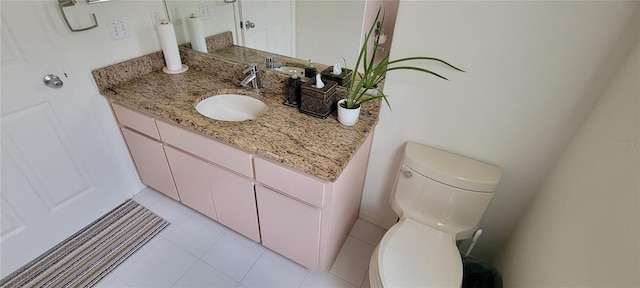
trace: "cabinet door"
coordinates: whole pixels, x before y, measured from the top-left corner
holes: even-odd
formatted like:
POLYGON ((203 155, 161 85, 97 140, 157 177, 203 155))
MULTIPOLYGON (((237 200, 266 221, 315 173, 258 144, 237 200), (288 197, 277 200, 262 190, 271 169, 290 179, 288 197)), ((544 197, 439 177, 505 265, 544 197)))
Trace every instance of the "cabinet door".
POLYGON ((177 192, 168 163, 166 159, 162 144, 156 141, 131 130, 123 126, 121 130, 126 142, 140 177, 143 183, 172 198, 179 201, 180 199, 177 192))
POLYGON ((260 233, 259 231, 253 182, 236 174, 214 165, 209 164, 208 169, 210 183, 213 196, 217 209, 218 221, 228 227, 236 231, 257 242, 260 242, 260 233))
POLYGON ((217 219, 216 211, 207 174, 207 167, 211 165, 202 160, 169 146, 165 146, 165 151, 174 179, 179 196, 182 203, 203 214, 213 219, 217 219))
POLYGON ((256 184, 256 193, 262 240, 263 245, 304 266, 315 271, 319 269, 318 265, 320 242, 320 227, 321 211, 274 191, 256 184))

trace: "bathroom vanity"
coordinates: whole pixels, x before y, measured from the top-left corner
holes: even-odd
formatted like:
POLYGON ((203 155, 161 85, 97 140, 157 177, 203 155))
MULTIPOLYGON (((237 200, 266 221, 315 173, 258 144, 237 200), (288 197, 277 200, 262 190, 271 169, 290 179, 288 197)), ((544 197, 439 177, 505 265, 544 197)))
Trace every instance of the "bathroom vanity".
POLYGON ((245 64, 181 48, 181 58, 190 68, 186 73, 172 75, 163 73, 161 69, 164 64, 162 53, 157 52, 97 70, 93 74, 101 94, 107 97, 142 182, 168 196, 280 254, 312 270, 329 270, 358 215, 374 127, 377 122, 380 103, 372 103, 364 107, 359 122, 349 127, 341 125, 334 116, 322 120, 301 113, 295 108, 282 105, 288 75, 274 71, 260 70, 262 91, 258 94, 246 90, 239 85, 245 64), (258 98, 269 106, 268 112, 253 120, 234 122, 217 121, 200 115, 195 109, 195 104, 207 97, 226 93, 242 94, 258 98))

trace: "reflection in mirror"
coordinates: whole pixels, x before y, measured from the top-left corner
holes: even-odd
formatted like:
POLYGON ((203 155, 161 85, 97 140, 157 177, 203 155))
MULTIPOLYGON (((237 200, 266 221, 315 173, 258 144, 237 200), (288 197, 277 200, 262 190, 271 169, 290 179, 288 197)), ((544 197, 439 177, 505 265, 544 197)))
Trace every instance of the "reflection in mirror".
MULTIPOLYGON (((378 0, 322 1, 318 0, 302 1, 288 0, 290 1, 238 0, 232 3, 227 3, 223 0, 191 1, 174 0, 164 0, 166 8, 175 27, 177 40, 181 44, 190 42, 186 19, 193 13, 201 16, 202 31, 205 37, 225 32, 231 30, 234 45, 251 47, 280 55, 311 60, 316 63, 324 63, 330 65, 338 63, 345 67, 352 68, 357 58, 361 41, 363 27, 370 27, 379 7, 385 11, 384 27, 380 30, 387 36, 387 40, 379 49, 380 58, 387 54, 391 43, 397 10, 398 0, 378 0), (257 28, 264 26, 280 27, 274 32, 260 34, 256 37, 247 39, 257 28), (257 18, 256 14, 248 9, 257 9, 257 15, 266 16, 257 18), (292 43, 283 45, 268 45, 269 41, 279 44, 292 43), (246 25, 247 21, 256 25, 252 28, 246 25), (290 50, 281 47, 290 46, 290 50), (241 18, 242 14, 247 19, 241 18), (247 15, 252 15, 250 20, 247 15)), ((253 53, 250 49, 241 50, 225 49, 219 56, 241 53, 253 53)), ((265 54, 255 52, 254 62, 263 64, 265 54)), ((210 49, 210 53, 217 54, 210 49)))
POLYGON ((199 15, 202 25, 202 31, 205 37, 228 31, 232 31, 234 44, 239 44, 236 29, 236 2, 230 3, 226 3, 222 0, 196 1, 170 0, 164 0, 165 8, 173 25, 176 32, 176 38, 179 44, 190 43, 189 31, 185 20, 193 14, 199 15))
POLYGON ((267 1, 249 0, 239 2, 238 6, 241 17, 240 21, 241 27, 241 37, 243 46, 287 56, 291 57, 295 56, 295 49, 294 45, 295 33, 294 25, 295 21, 295 6, 296 2, 292 0, 267 1))

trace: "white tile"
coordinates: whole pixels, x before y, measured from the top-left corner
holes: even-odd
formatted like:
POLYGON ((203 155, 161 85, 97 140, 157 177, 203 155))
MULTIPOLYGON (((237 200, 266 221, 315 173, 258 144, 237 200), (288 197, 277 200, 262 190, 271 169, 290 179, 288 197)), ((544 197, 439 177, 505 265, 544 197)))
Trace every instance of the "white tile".
POLYGON ((199 213, 194 212, 186 219, 171 231, 164 235, 166 239, 186 250, 198 258, 203 255, 205 251, 211 247, 228 229, 222 225, 207 217, 199 213))
POLYGON ((118 277, 131 287, 171 287, 198 259, 183 249, 165 239, 163 239, 153 247, 123 273, 118 277))
POLYGON ((231 288, 236 287, 238 283, 234 280, 223 273, 215 269, 202 261, 198 261, 195 265, 188 270, 178 281, 173 287, 226 287, 231 288))
POLYGON ((248 288, 261 287, 297 287, 301 284, 308 270, 302 266, 270 250, 266 250, 257 261, 242 280, 241 284, 248 288))
POLYGON ((128 288, 132 287, 128 285, 120 279, 116 277, 116 279, 107 286, 105 287, 110 288, 128 288))
POLYGON ((111 273, 109 274, 98 282, 94 287, 98 288, 102 288, 109 287, 110 284, 115 281, 117 277, 115 274, 111 273))
POLYGON ((200 259, 239 282, 242 278, 256 261, 260 255, 264 252, 265 248, 259 244, 230 230, 220 237, 213 246, 208 249, 200 259))
POLYGON ((133 200, 147 208, 153 206, 163 195, 159 192, 149 187, 145 188, 134 195, 133 200))
POLYGON ((379 227, 361 219, 358 219, 351 230, 350 235, 363 241, 374 246, 377 246, 386 231, 383 228, 379 227))
POLYGON ((362 285, 365 276, 368 270, 369 261, 375 247, 374 246, 356 238, 349 236, 338 255, 330 271, 333 274, 341 278, 358 287, 362 285))
POLYGON ((156 235, 155 237, 148 242, 137 251, 131 255, 122 263, 111 272, 110 275, 118 276, 122 274, 126 271, 143 256, 154 247, 159 243, 166 240, 162 237, 160 235, 156 235))
POLYGON ((302 288, 325 288, 329 287, 336 288, 358 288, 358 287, 342 279, 327 272, 313 271, 309 271, 305 278, 300 286, 302 288))
POLYGON ((171 223, 168 227, 164 229, 160 234, 164 236, 167 235, 172 231, 180 224, 189 216, 194 213, 191 209, 177 201, 163 195, 161 195, 160 199, 154 204, 150 207, 146 207, 152 211, 159 216, 171 223))

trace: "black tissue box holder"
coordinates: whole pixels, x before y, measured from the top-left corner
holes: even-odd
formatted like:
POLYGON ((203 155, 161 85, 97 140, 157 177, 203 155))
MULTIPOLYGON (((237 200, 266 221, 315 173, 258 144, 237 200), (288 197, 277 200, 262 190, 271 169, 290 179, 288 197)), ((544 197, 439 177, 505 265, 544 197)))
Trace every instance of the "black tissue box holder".
POLYGON ((311 79, 302 85, 300 106, 299 111, 312 116, 320 118, 327 118, 333 110, 335 106, 335 95, 337 84, 335 81, 325 80, 325 86, 322 88, 315 87, 315 79, 311 79))
POLYGON ((284 101, 283 104, 287 106, 294 107, 299 107, 301 101, 302 85, 304 82, 300 78, 294 77, 296 78, 292 77, 288 79, 287 91, 287 97, 284 101))
POLYGON ((332 73, 333 71, 333 66, 329 66, 328 68, 324 69, 321 73, 322 79, 326 79, 337 82, 338 85, 345 87, 347 86, 352 76, 352 70, 344 68, 342 68, 342 72, 340 75, 336 75, 332 73))

